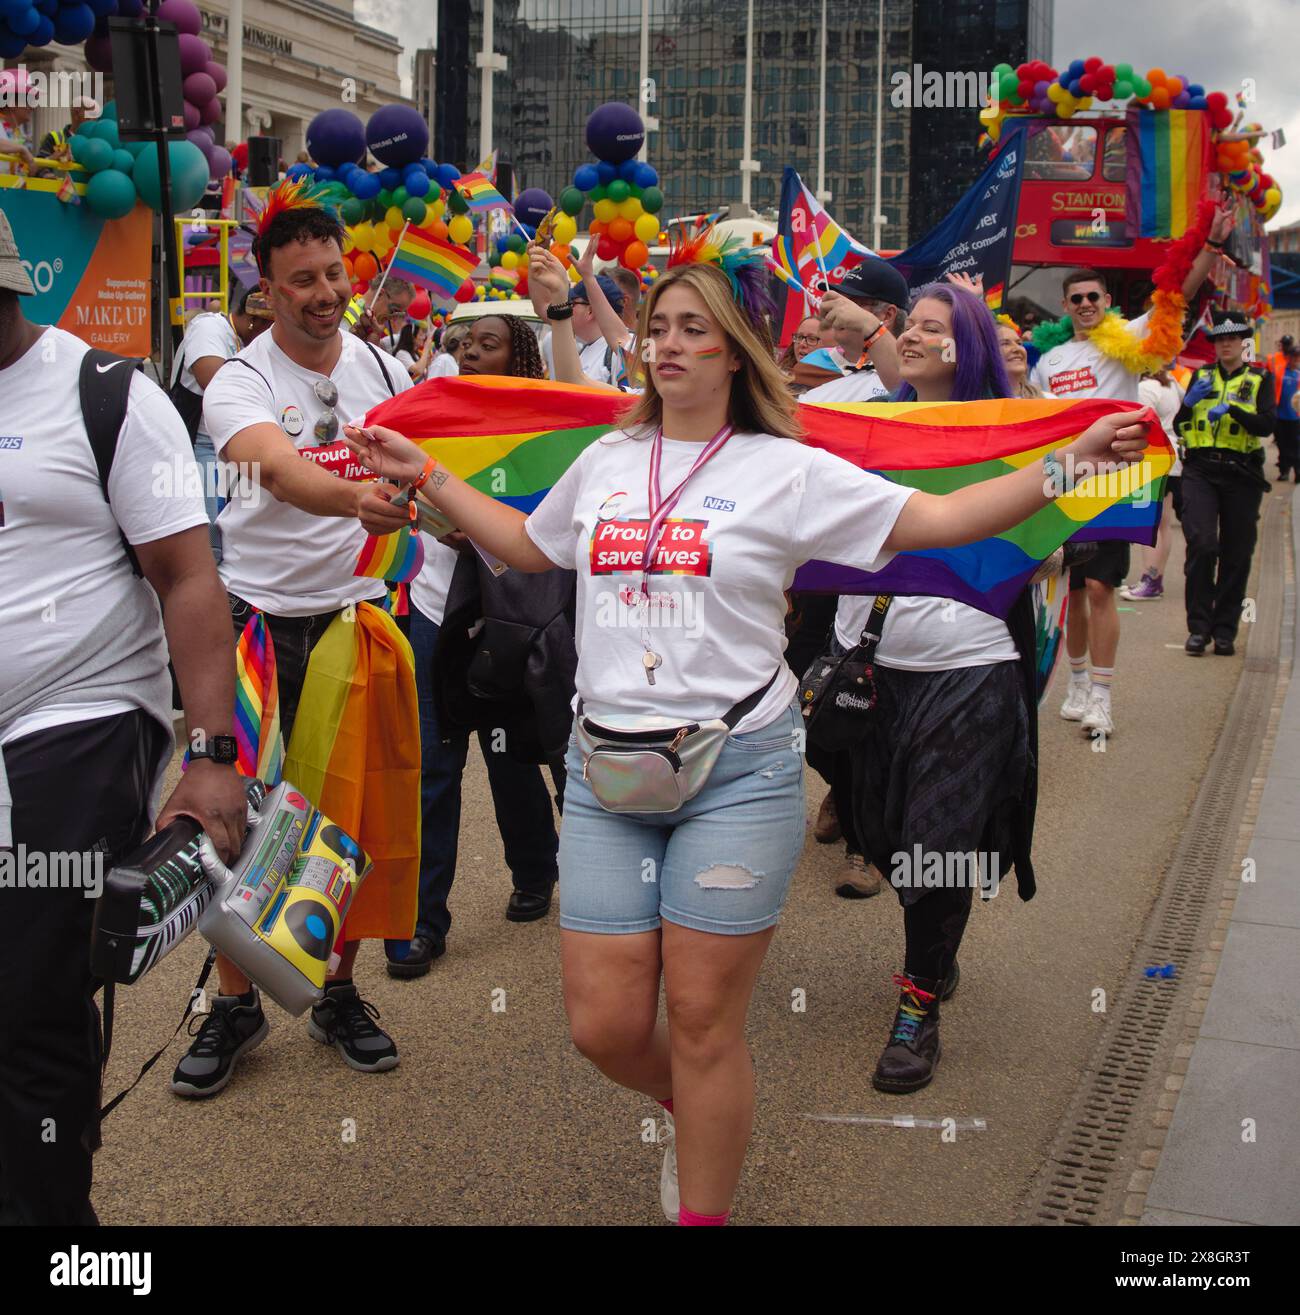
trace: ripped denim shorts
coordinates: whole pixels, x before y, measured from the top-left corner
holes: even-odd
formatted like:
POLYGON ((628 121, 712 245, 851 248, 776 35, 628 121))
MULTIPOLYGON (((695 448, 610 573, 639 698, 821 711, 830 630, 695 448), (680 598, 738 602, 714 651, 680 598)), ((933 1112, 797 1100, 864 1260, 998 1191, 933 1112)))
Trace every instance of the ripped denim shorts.
POLYGON ((603 810, 582 777, 582 763, 572 738, 566 760, 567 778, 559 850, 561 926, 568 930, 609 934, 628 934, 657 930, 663 920, 698 931, 727 935, 751 934, 776 925, 804 843, 805 813, 801 716, 793 704, 774 721, 757 730, 729 737, 702 791, 676 811, 665 814, 621 814, 603 810))

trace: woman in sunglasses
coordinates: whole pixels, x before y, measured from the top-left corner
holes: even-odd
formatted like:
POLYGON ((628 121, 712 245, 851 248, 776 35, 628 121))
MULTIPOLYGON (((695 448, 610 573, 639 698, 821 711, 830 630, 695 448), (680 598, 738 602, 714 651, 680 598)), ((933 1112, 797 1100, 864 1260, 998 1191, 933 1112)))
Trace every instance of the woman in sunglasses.
MULTIPOLYGON (((658 1101, 675 1118, 675 1148, 665 1160, 660 1193, 666 1214, 684 1224, 725 1224, 742 1167, 754 1110, 753 1070, 744 1035, 749 1001, 803 845, 804 797, 795 675, 783 665, 785 595, 798 563, 814 558, 878 568, 899 550, 970 542, 1021 521, 1046 504, 1044 469, 1032 467, 944 497, 910 491, 801 443, 796 408, 759 326, 768 310, 762 267, 704 234, 676 252, 643 307, 648 363, 646 390, 618 429, 590 444, 529 517, 473 490, 392 429, 349 429, 345 437, 363 462, 385 478, 417 481, 423 495, 490 552, 519 571, 577 570, 578 718, 567 756, 569 776, 560 845, 564 990, 574 1044, 615 1082, 658 1101), (666 990, 667 1025, 656 1021, 661 979, 666 990)), ((1068 450, 1086 461, 1131 462, 1145 448, 1146 425, 1116 414, 1098 422, 1068 450)))

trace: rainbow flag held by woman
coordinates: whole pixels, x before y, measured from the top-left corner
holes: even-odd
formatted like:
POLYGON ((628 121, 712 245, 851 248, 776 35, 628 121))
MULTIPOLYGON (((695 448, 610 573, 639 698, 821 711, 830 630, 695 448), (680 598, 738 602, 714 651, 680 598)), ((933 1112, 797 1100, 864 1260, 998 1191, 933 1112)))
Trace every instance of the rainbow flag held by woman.
POLYGON ((354 576, 382 579, 389 582, 408 583, 418 575, 424 564, 425 553, 422 541, 417 530, 409 525, 392 533, 380 536, 368 535, 354 568, 354 576))
POLYGON ((1152 110, 1133 107, 1127 111, 1125 139, 1126 218, 1129 232, 1145 238, 1180 238, 1195 222, 1203 184, 1210 169, 1211 147, 1209 115, 1203 110, 1152 110))
MULTIPOLYGON (((588 444, 617 426, 631 400, 607 390, 503 377, 433 379, 372 408, 365 423, 388 426, 408 436, 472 486, 506 504, 529 513, 588 444)), ((1041 461, 1046 452, 1070 442, 1101 416, 1120 410, 1139 410, 1136 403, 1015 399, 960 403, 803 404, 799 409, 808 442, 898 483, 941 494, 1041 461)), ((862 594, 882 592, 951 597, 1003 618, 1039 564, 1068 539, 1123 539, 1153 545, 1173 450, 1157 426, 1143 461, 1115 476, 1090 479, 1009 531, 961 548, 899 553, 882 571, 869 573, 825 562, 811 562, 800 568, 793 587, 810 591, 862 594)))

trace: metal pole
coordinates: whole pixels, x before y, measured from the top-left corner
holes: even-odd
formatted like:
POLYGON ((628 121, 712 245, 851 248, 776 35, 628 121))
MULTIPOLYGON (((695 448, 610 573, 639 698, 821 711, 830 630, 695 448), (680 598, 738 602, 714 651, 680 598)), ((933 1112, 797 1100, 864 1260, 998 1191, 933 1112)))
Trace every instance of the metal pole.
POLYGON ((159 218, 160 305, 162 317, 159 328, 160 360, 160 378, 165 381, 169 379, 173 351, 179 339, 180 327, 172 323, 172 309, 181 306, 176 235, 171 188, 169 146, 165 131, 157 34, 160 30, 158 16, 159 0, 150 0, 145 26, 148 35, 148 68, 151 116, 157 136, 155 140, 159 156, 160 207, 159 218))
POLYGON ((484 0, 483 37, 483 49, 480 62, 481 82, 479 160, 486 159, 492 150, 493 140, 494 40, 494 0, 484 0))
POLYGON ((873 229, 873 249, 879 251, 881 244, 884 216, 881 211, 882 191, 882 136, 883 90, 884 20, 884 0, 879 0, 878 7, 877 73, 874 148, 873 229))
POLYGON ((242 122, 243 109, 242 74, 242 56, 243 0, 231 0, 227 25, 227 74, 225 127, 227 140, 237 144, 245 138, 242 122))
POLYGON ((743 158, 741 162, 742 202, 747 211, 750 207, 752 173, 757 171, 757 163, 752 157, 753 53, 753 0, 748 0, 747 10, 745 91, 744 132, 743 158))
POLYGON ((826 99, 827 37, 827 0, 822 0, 821 8, 820 56, 817 186, 817 199, 823 203, 830 199, 826 192, 825 175, 826 99))
MULTIPOLYGON (((638 110, 644 121, 647 115, 649 103, 645 96, 648 80, 648 64, 649 52, 648 48, 649 26, 649 0, 641 0, 639 50, 638 110)), ((645 161, 648 157, 649 128, 647 124, 643 145, 638 153, 638 158, 645 161)))

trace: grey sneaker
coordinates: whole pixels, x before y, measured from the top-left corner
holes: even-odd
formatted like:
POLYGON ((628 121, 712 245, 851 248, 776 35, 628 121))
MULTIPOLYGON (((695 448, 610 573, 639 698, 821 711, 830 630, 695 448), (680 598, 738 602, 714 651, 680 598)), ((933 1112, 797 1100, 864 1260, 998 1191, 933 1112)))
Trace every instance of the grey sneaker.
POLYGON ((263 1041, 269 1032, 269 1024, 262 1009, 256 987, 252 1005, 241 1005, 237 996, 218 996, 214 998, 211 1013, 191 1019, 190 1034, 195 1036, 194 1042, 178 1064, 170 1084, 173 1092, 185 1098, 201 1098, 216 1095, 228 1084, 240 1058, 263 1041), (200 1025, 196 1033, 194 1025, 197 1021, 200 1025))
POLYGON ((336 1047, 350 1067, 363 1072, 377 1072, 392 1069, 399 1063, 397 1049, 391 1038, 373 1022, 379 1017, 378 1009, 361 998, 354 983, 328 985, 323 999, 313 1007, 308 1024, 308 1033, 313 1039, 336 1047))

